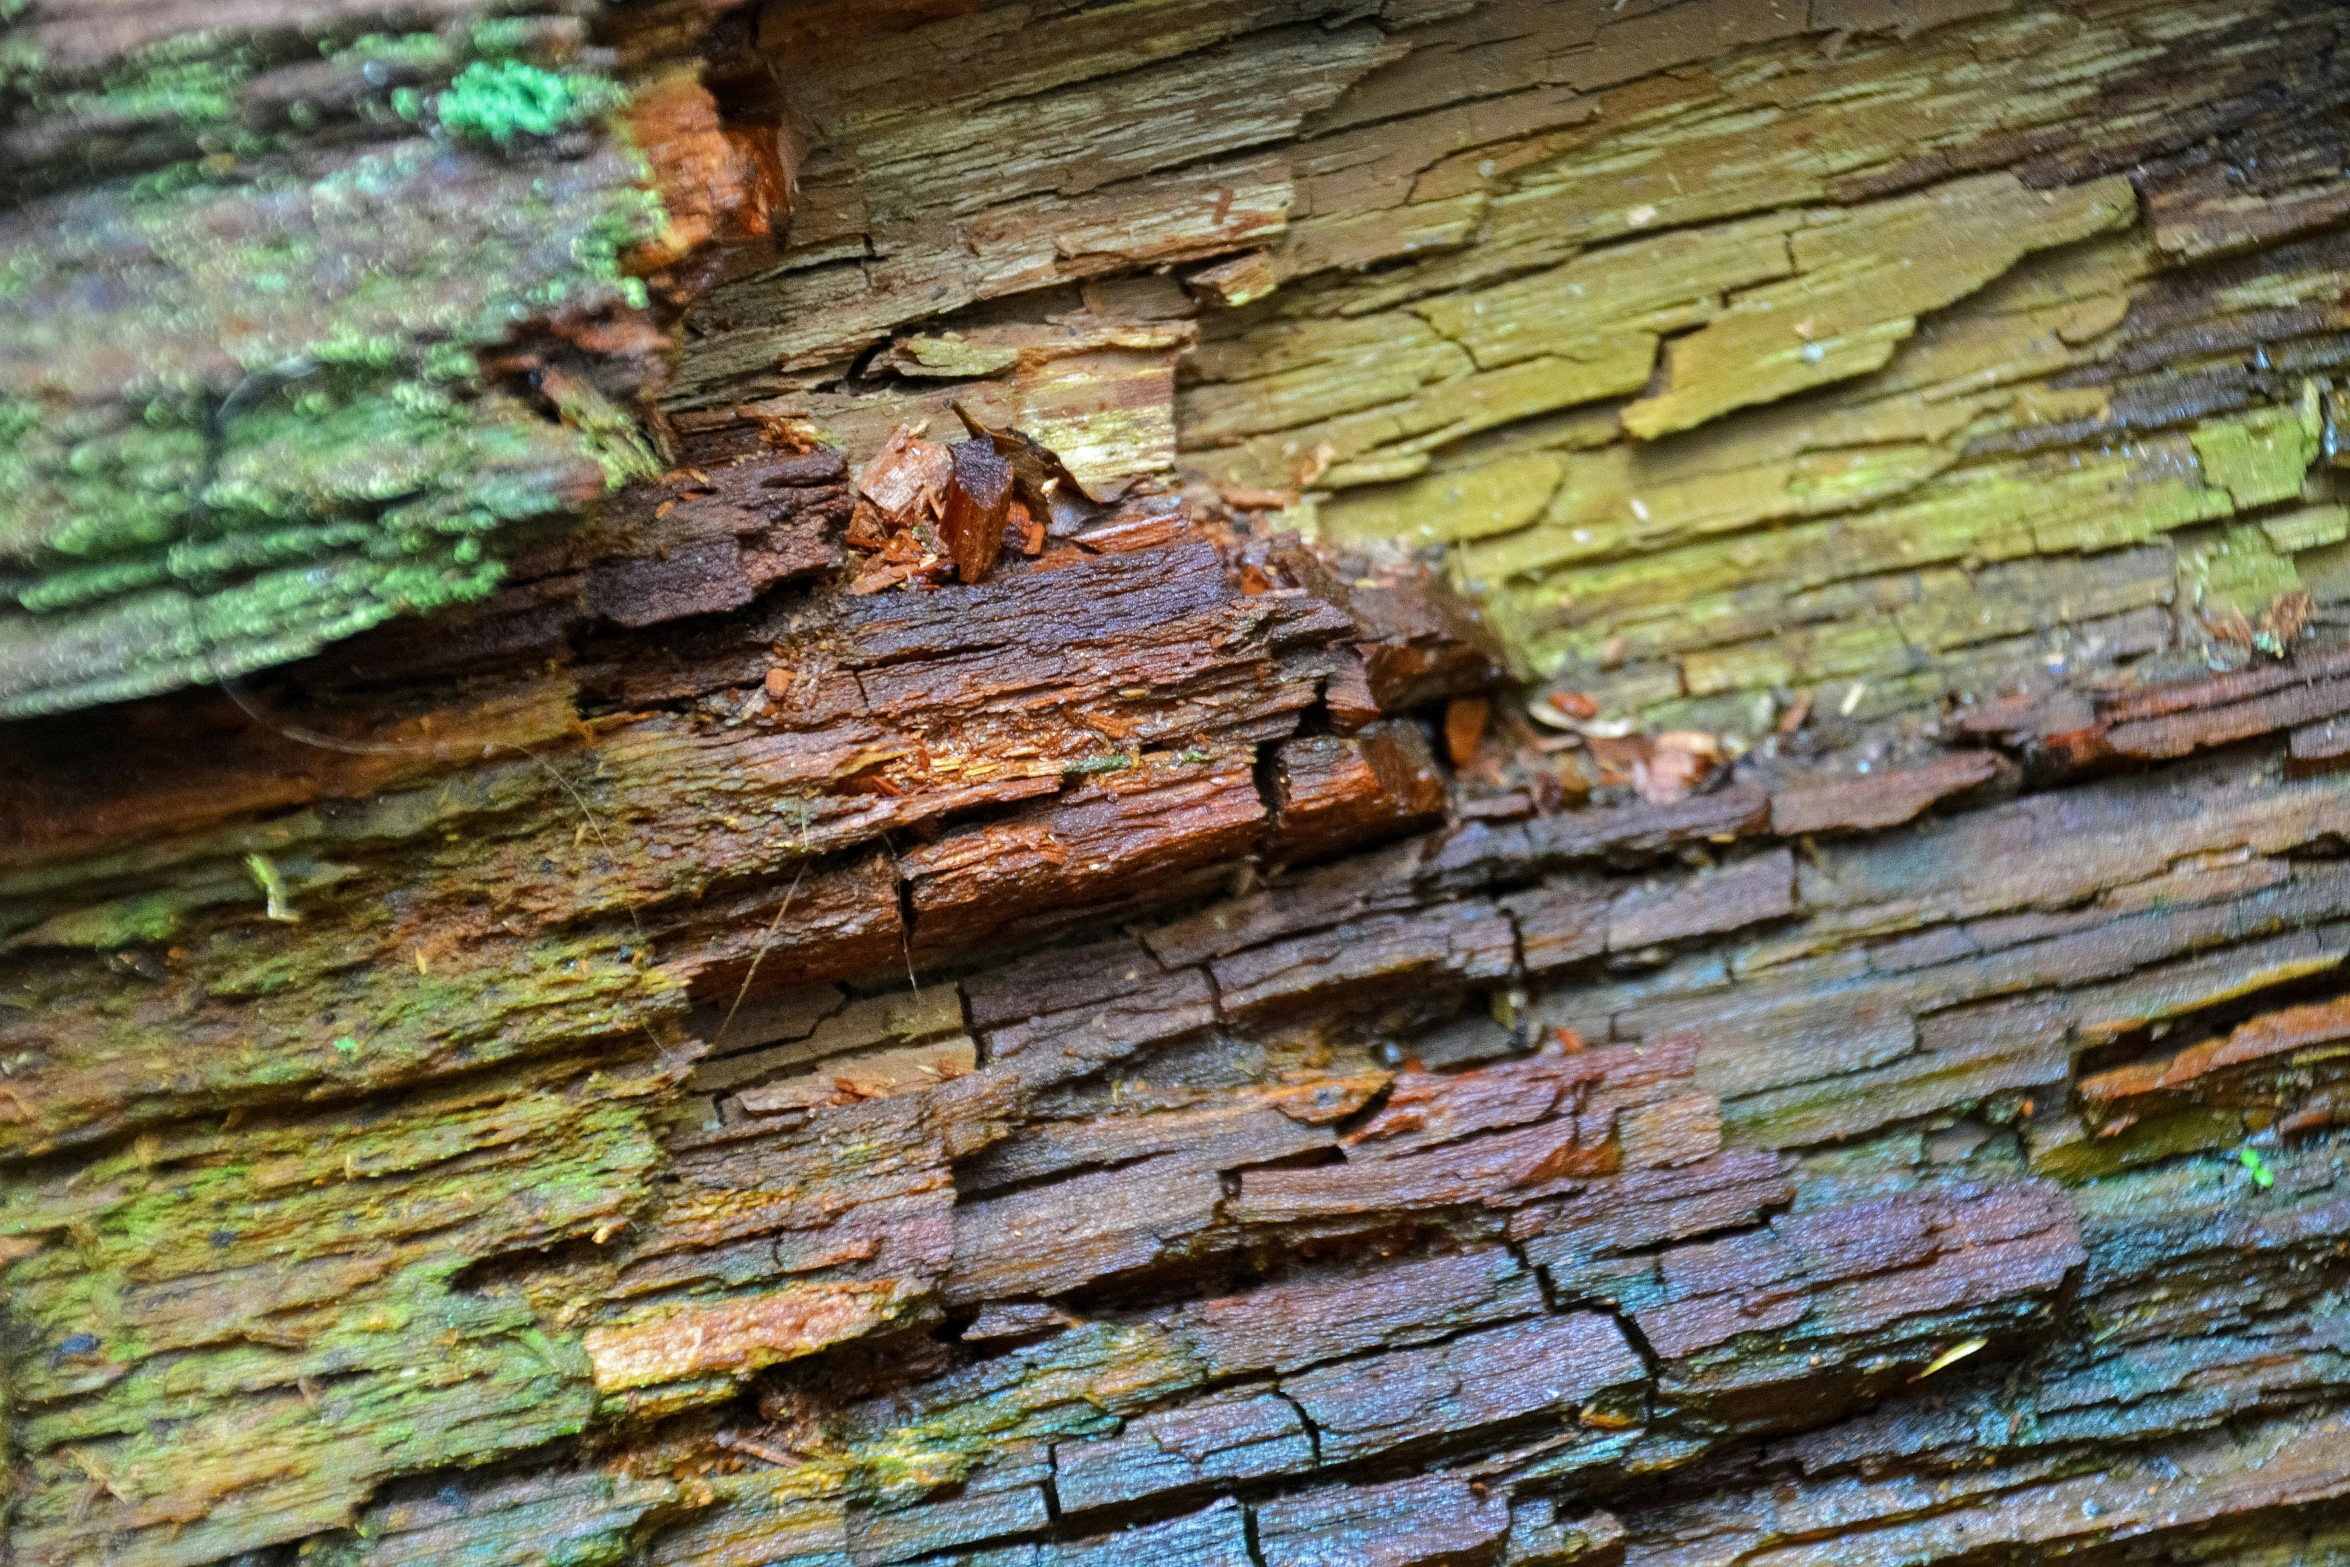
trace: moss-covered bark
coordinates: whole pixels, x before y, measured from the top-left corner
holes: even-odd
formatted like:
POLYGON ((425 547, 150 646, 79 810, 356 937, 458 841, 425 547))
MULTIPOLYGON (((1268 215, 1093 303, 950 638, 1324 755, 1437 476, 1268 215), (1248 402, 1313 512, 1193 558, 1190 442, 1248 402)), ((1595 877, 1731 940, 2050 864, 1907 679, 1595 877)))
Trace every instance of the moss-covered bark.
POLYGON ((428 17, 359 8, 316 17, 297 5, 254 7, 213 28, 169 13, 113 22, 46 4, 12 17, 5 42, 12 87, 0 133, 10 206, 0 229, 0 714, 54 712, 242 674, 299 657, 392 617, 480 599, 497 584, 520 539, 593 509, 605 491, 658 466, 640 422, 665 348, 641 271, 660 265, 667 219, 649 166, 622 120, 621 55, 594 37, 595 9, 449 6, 428 17))

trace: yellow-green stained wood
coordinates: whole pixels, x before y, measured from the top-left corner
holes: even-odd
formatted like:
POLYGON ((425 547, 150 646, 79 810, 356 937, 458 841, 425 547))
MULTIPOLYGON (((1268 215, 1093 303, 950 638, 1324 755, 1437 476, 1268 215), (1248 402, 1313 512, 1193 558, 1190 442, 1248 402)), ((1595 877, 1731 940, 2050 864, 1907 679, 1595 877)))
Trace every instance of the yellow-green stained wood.
POLYGON ((1393 420, 1393 428, 1409 432, 1389 450, 1369 452, 1375 462, 1349 463, 1357 453, 1338 446, 1340 461, 1321 480, 1332 488, 1388 477, 1398 463, 1425 468, 1429 454, 1488 429, 1635 390, 1647 380, 1658 339, 1644 332, 1591 338, 1567 352, 1468 375, 1429 389, 1415 400, 1407 416, 1393 420))
MULTIPOLYGON (((1468 374, 1474 366, 1466 352, 1408 316, 1391 316, 1371 322, 1335 323, 1328 337, 1314 342, 1312 355, 1289 362, 1276 350, 1259 360, 1271 366, 1240 380, 1194 387, 1183 400, 1180 417, 1187 443, 1210 447, 1272 432, 1298 429, 1412 398, 1425 386, 1468 374)), ((1196 375, 1206 366, 1195 360, 1191 370, 1196 375)))
POLYGON ((2321 427, 2300 408, 2264 410, 2238 419, 2206 424, 2190 436, 2207 481, 2227 491, 2239 509, 2299 498, 2307 470, 2318 454, 2321 427))
POLYGON ((2117 176, 2065 191, 2031 191, 2010 173, 1963 180, 1942 189, 1877 205, 1790 237, 1796 276, 1740 295, 1707 328, 1672 344, 1667 353, 1670 390, 1632 405, 1624 414, 1626 429, 1644 439, 1695 427, 1734 408, 1765 402, 1881 368, 1916 328, 1918 315, 1962 299, 2008 270, 2026 254, 2127 225, 2136 213, 2135 197, 2127 181, 2117 176))
POLYGON ((1691 696, 1716 695, 1736 690, 1799 685, 1842 676, 1893 672, 1921 659, 1907 644, 1895 623, 1865 620, 1789 631, 1755 644, 1691 654, 1682 660, 1684 685, 1691 696))
POLYGON ((1185 464, 1225 485, 1283 487, 1308 482, 1329 489, 1414 477, 1431 466, 1431 454, 1484 431, 1638 389, 1648 378, 1657 338, 1637 331, 1594 338, 1575 345, 1577 356, 1551 355, 1481 372, 1456 344, 1425 342, 1426 327, 1408 316, 1381 318, 1402 323, 1400 338, 1390 352, 1373 342, 1342 359, 1277 373, 1258 388, 1199 389, 1178 409, 1186 442, 1199 440, 1201 422, 1221 433, 1268 430, 1232 445, 1190 453, 1185 464), (1343 407, 1354 410, 1322 418, 1323 411, 1343 407))
POLYGON ((2290 555, 2279 551, 2264 529, 2253 524, 2227 527, 2218 538, 2180 550, 2180 577, 2195 603, 2207 618, 2238 616, 2249 622, 2257 620, 2279 595, 2300 590, 2303 585, 2290 555))
POLYGON ((1918 444, 1822 453, 1758 467, 1646 483, 1641 450, 1621 445, 1602 453, 1569 458, 1569 478, 1540 527, 1470 551, 1466 564, 1474 579, 1493 582, 1577 561, 1606 559, 1671 547, 1712 534, 1739 531, 1762 523, 1840 511, 1909 491, 1949 466, 1955 455, 1943 447, 1918 444))
POLYGON ((2340 543, 2350 536, 2350 506, 2327 505, 2306 508, 2280 516, 2263 519, 2260 526, 2276 549, 2287 554, 2340 543))
POLYGON ((1399 536, 1425 541, 1454 542, 1514 531, 1540 515, 1558 489, 1569 459, 1538 453, 1513 456, 1455 471, 1432 474, 1389 491, 1349 491, 1321 507, 1322 526, 1335 538, 1358 539, 1399 536))
POLYGON ((587 1238, 646 1199, 660 1156, 642 1107, 674 1078, 575 1060, 419 1092, 360 1116, 345 1108, 182 1125, 87 1165, 74 1180, 22 1166, 0 1180, 0 1234, 45 1244, 10 1272, 12 1320, 40 1343, 74 1350, 16 1360, 17 1438, 37 1487, 15 1509, 10 1539, 25 1554, 153 1567, 208 1561, 352 1524, 378 1485, 393 1475, 482 1462, 579 1432, 594 1409, 588 1363, 576 1335, 541 1320, 522 1290, 482 1290, 462 1278, 471 1265, 587 1238), (112 1508, 76 1504, 84 1484, 103 1471, 112 1508))
POLYGON ((1417 302, 1412 309, 1440 333, 1465 347, 1482 367, 1493 367, 1544 354, 1573 353, 1575 345, 1620 323, 1637 323, 1661 330, 1710 318, 1728 292, 1790 275, 1795 265, 1785 236, 1801 219, 1790 212, 1710 230, 1676 233, 1598 250, 1538 274, 1489 289, 1417 302))
POLYGON ((1654 629, 1689 607, 1764 582, 1787 594, 1880 573, 1951 563, 2005 560, 2041 553, 2114 548, 2143 542, 2179 526, 2226 516, 2231 509, 2227 493, 2161 476, 2178 471, 2177 457, 2158 451, 2140 460, 2119 458, 2056 469, 2020 462, 1955 470, 1938 478, 1920 499, 1822 521, 1806 521, 1546 574, 1517 590, 1518 615, 1531 633, 1575 631, 1571 643, 1548 637, 1546 658, 1554 665, 1569 646, 1598 645, 1631 621, 1647 622, 1660 650, 1704 644, 1702 632, 1674 638, 1654 629))

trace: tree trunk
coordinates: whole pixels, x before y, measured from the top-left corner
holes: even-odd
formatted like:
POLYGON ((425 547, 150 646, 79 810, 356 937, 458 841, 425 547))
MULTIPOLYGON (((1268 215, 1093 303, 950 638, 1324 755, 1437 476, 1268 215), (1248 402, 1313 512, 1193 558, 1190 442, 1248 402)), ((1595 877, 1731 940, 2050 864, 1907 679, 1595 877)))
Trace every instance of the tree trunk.
POLYGON ((0 59, 0 1358, 11 1563, 1309 1564, 2312 1563, 2350 1559, 2345 1041, 2350 1041, 2350 491, 2350 14, 2333 0, 920 0, 541 5, 34 0, 0 59))

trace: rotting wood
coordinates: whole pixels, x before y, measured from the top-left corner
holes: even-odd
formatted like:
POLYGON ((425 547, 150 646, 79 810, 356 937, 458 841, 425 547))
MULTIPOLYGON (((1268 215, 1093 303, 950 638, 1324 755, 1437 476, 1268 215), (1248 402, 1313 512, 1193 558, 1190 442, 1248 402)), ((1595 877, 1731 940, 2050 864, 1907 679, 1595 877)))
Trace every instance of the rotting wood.
MULTIPOLYGON (((82 378, 31 437, 0 670, 25 711, 261 669, 249 682, 11 724, 0 792, 0 1244, 14 1560, 1084 1564, 2322 1561, 2350 1549, 2339 1175, 2341 965, 2350 948, 2340 471, 2345 19, 2319 0, 1314 4, 669 7, 486 21, 450 4, 403 44, 342 17, 325 53, 265 5, 224 22, 224 78, 168 75, 184 7, 120 17, 56 0, 14 24, 44 50, 7 118, 11 255, 34 254, 0 371, 82 378), (467 261, 480 301, 562 282, 577 312, 453 331, 485 371, 438 365, 404 308, 314 407, 297 364, 257 382, 200 310, 147 342, 115 329, 166 296, 64 290, 57 269, 145 251, 157 199, 241 233, 351 161, 434 154, 458 250, 508 220, 616 244, 467 261), (269 420, 374 442, 423 390, 452 441, 420 481, 453 507, 537 462, 533 507, 476 530, 499 575, 428 542, 432 588, 221 604, 278 568, 338 571, 408 525, 324 447, 272 476, 269 420), (456 82, 577 80, 508 146, 456 82), (174 532, 191 430, 231 477, 201 541, 174 532), (931 444, 892 528, 860 527, 897 431, 931 444), (658 323, 683 315, 655 464, 617 411, 663 383, 658 323), (594 109, 627 89, 662 220, 594 109), (572 180, 570 206, 496 205, 529 180, 572 180), (188 408, 132 374, 185 361, 188 408), (916 520, 945 548, 889 560, 916 520)), ((320 242, 405 276, 404 227, 361 240, 327 226, 320 242)), ((206 300, 274 317, 250 276, 206 300)))

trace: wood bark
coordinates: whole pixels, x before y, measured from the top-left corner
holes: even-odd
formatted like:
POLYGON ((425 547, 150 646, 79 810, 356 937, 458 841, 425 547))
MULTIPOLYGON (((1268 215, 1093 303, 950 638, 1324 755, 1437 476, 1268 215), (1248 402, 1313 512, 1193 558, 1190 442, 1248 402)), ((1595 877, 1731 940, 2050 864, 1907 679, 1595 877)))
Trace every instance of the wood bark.
POLYGON ((0 876, 0 1357, 8 1561, 1307 1567, 2322 1562, 2350 1558, 2350 1199, 2343 1186, 2350 832, 2350 458, 2350 16, 2320 0, 1437 0, 574 7, 46 4, 14 17, 0 280, 1 557, 0 876), (444 224, 327 224, 277 284, 205 269, 359 170, 444 224), (381 343, 323 372, 278 357, 359 324, 381 343), (430 592, 376 569, 423 538, 430 592), (430 462, 361 468, 429 424, 430 462))

